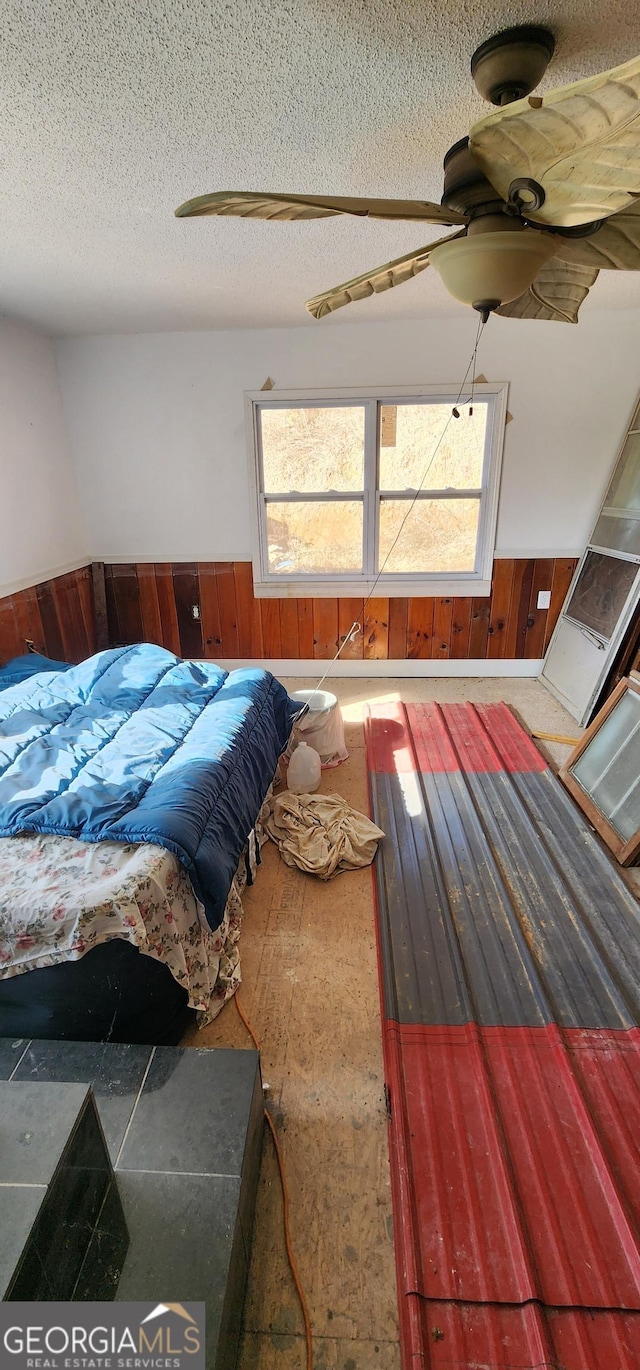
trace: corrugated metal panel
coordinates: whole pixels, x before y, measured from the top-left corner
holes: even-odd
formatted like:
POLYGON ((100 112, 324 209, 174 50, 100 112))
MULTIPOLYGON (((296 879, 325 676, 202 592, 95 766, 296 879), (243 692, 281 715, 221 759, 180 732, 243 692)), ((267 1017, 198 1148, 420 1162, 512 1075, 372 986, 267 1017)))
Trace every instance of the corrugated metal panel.
POLYGON ((391 1129, 407 1135, 415 1163, 410 1166, 411 1249, 418 1250, 414 1289, 429 1299, 517 1303, 537 1300, 548 1305, 640 1309, 640 1250, 637 1242, 640 1214, 636 1158, 629 1169, 626 1137, 640 1135, 640 1033, 635 1029, 636 1054, 626 1050, 625 1064, 634 1061, 635 1081, 624 1104, 605 1094, 610 1057, 616 1054, 615 1034, 607 1034, 606 1050, 595 1051, 581 1041, 581 1030, 572 1030, 573 1046, 592 1085, 586 1098, 556 1026, 538 1029, 403 1026, 391 1023, 386 1026, 394 1077, 390 1080, 391 1129))
MULTIPOLYGON (((460 740, 460 718, 465 706, 431 706, 406 711, 398 705, 393 719, 370 718, 368 729, 372 802, 376 820, 388 835, 376 868, 382 928, 385 1014, 404 1022, 504 1024, 534 1026, 553 1021, 569 1027, 629 1028, 640 1022, 640 921, 636 902, 586 821, 547 768, 518 772, 490 768, 484 722, 477 721, 478 746, 467 744, 478 710, 466 705, 466 747, 460 740), (440 722, 430 735, 447 734, 446 768, 439 768, 443 745, 428 771, 409 768, 419 755, 424 768, 425 715, 440 722), (422 742, 414 750, 415 720, 421 725, 422 742), (452 769, 451 755, 461 757, 466 769, 452 769), (471 770, 470 761, 480 758, 482 770, 471 770)), ((494 707, 499 728, 519 727, 505 706, 485 706, 485 716, 494 707)), ((524 755, 533 745, 522 730, 524 755)), ((510 738, 509 758, 517 752, 510 738)))
POLYGON ((404 1365, 578 1370, 637 1370, 640 1365, 640 1202, 638 1192, 638 1138, 640 1134, 640 926, 637 906, 620 874, 506 706, 388 707, 368 720, 367 737, 373 814, 387 834, 376 865, 386 1075, 391 1099, 390 1143, 404 1365))
POLYGON ((640 1316, 618 1312, 543 1308, 536 1305, 517 1307, 427 1302, 408 1295, 400 1307, 402 1344, 405 1349, 404 1365, 412 1370, 502 1370, 637 1370, 640 1363, 640 1316))

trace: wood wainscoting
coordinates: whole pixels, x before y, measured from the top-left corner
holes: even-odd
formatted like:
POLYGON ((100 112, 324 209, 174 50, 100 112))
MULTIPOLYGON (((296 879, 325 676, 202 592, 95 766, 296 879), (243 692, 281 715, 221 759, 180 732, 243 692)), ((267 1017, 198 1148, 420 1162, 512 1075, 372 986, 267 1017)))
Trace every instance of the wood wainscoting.
MULTIPOLYGON (((362 621, 363 599, 254 598, 251 562, 107 564, 104 568, 109 645, 147 640, 159 643, 180 656, 228 659, 331 660, 355 619, 362 621)), ((496 559, 490 597, 376 598, 368 602, 362 633, 344 647, 343 659, 535 659, 543 657, 576 566, 576 558, 496 559), (547 611, 536 607, 540 590, 551 590, 551 605, 547 611)))
POLYGON ((97 649, 93 587, 91 568, 86 566, 0 599, 0 664, 27 652, 30 645, 37 651, 51 658, 75 663, 91 655, 97 649))

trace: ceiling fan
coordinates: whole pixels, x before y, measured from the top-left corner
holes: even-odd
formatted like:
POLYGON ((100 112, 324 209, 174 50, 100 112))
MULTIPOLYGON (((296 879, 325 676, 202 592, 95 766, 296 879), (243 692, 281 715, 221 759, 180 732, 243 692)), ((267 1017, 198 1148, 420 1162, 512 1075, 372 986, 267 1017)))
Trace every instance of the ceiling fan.
POLYGON ((342 214, 391 220, 420 221, 457 227, 457 232, 313 297, 306 307, 317 319, 355 300, 395 287, 433 265, 451 294, 487 317, 492 312, 512 317, 577 322, 578 311, 601 269, 640 270, 640 55, 617 68, 551 91, 540 97, 530 95, 544 74, 556 46, 552 33, 542 26, 522 25, 496 34, 481 45, 472 56, 471 73, 481 97, 500 108, 474 125, 469 136, 458 141, 444 158, 444 191, 440 205, 426 201, 234 192, 218 192, 186 201, 175 212, 178 217, 221 215, 276 220, 310 219, 342 214))

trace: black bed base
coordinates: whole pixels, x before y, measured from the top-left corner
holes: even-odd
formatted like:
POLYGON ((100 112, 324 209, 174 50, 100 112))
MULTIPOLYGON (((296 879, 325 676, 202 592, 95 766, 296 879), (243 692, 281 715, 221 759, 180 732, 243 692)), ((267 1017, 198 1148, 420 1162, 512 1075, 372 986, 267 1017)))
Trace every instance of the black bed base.
POLYGON ((188 995, 164 964, 139 952, 135 946, 121 939, 115 939, 94 948, 77 961, 64 962, 56 966, 32 970, 0 981, 0 1038, 48 1039, 158 1045, 177 1045, 196 1014, 188 1005, 188 995))

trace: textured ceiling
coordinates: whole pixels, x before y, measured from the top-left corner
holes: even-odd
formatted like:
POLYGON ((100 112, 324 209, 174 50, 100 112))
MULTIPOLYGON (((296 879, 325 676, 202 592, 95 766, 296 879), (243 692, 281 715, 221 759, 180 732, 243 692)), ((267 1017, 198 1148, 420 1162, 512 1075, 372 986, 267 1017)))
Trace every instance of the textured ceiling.
MULTIPOLYGON (((615 65, 640 51, 640 7, 627 0, 541 0, 535 5, 524 0, 85 0, 0 0, 0 309, 59 333, 301 324, 324 329, 344 322, 459 312, 432 270, 398 289, 354 305, 317 324, 304 311, 305 298, 441 235, 439 229, 335 219, 295 224, 248 223, 237 219, 176 221, 172 210, 187 198, 216 188, 441 198, 443 154, 487 109, 469 80, 469 57, 478 43, 501 27, 518 22, 547 22, 556 34, 557 52, 541 90, 615 65)), ((640 276, 604 272, 583 309, 640 305, 640 276)))

